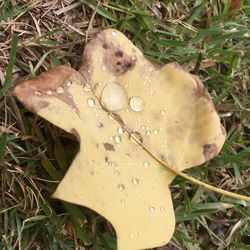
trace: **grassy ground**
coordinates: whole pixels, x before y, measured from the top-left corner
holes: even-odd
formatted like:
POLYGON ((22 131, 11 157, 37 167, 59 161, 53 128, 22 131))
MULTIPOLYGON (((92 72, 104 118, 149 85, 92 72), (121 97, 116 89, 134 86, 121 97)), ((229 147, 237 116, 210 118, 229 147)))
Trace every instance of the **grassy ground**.
MULTIPOLYGON (((71 64, 73 68, 78 68, 85 43, 99 31, 106 27, 117 28, 128 36, 143 52, 151 60, 156 63, 167 63, 171 61, 177 61, 190 71, 199 75, 208 88, 228 134, 224 148, 218 157, 198 168, 192 169, 189 173, 206 182, 221 188, 250 196, 250 97, 249 93, 250 35, 250 6, 247 0, 236 1, 226 0, 179 0, 151 1, 123 0, 105 1, 83 0, 22 1, 0 1, 0 80, 3 86, 0 93, 0 249, 116 249, 115 233, 111 225, 98 215, 88 209, 51 199, 51 194, 66 171, 77 151, 78 144, 75 138, 29 112, 14 98, 7 95, 14 81, 25 76, 31 77, 53 66, 60 64, 71 64), (51 173, 57 168, 56 176, 51 173), (236 8, 231 7, 236 3, 236 8)), ((180 178, 176 178, 171 188, 174 202, 177 224, 172 241, 164 247, 158 249, 250 249, 250 204, 230 199, 202 189, 180 178)))

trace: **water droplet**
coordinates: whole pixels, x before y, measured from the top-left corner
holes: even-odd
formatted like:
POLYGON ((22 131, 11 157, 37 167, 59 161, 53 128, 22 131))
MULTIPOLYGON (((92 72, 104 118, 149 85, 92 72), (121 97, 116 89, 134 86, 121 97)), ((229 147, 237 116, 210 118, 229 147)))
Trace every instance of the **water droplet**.
POLYGON ((142 232, 140 231, 137 232, 138 236, 142 236, 142 232))
POLYGON ((124 110, 128 113, 129 111, 129 109, 124 110))
POLYGON ((115 176, 119 176, 120 175, 120 171, 119 170, 115 170, 114 172, 115 176))
POLYGON ((139 183, 139 179, 135 178, 134 179, 133 177, 132 182, 134 185, 138 185, 139 183))
POLYGON ((82 89, 86 92, 92 91, 91 90, 91 86, 89 84, 85 84, 84 88, 82 89))
POLYGON ((146 130, 150 130, 150 127, 148 126, 146 126, 146 130))
POLYGON ((52 90, 47 90, 46 94, 47 92, 47 95, 52 95, 53 94, 52 90))
POLYGON ((114 140, 116 143, 120 143, 121 141, 121 137, 119 136, 115 136, 114 140))
POLYGON ((120 201, 123 206, 125 204, 125 200, 122 200, 120 201))
POLYGON ((155 211, 155 207, 151 206, 152 207, 149 207, 150 212, 154 212, 155 211))
POLYGON ((64 92, 64 88, 61 86, 57 88, 56 91, 57 94, 63 94, 64 92))
POLYGON ((155 135, 159 134, 159 130, 158 129, 154 129, 153 132, 155 135))
POLYGON ((111 166, 114 167, 118 166, 117 165, 117 163, 115 162, 111 162, 111 166))
POLYGON ((118 186, 117 186, 119 190, 123 191, 125 189, 125 185, 123 184, 118 184, 118 186))
POLYGON ((152 89, 150 92, 150 95, 154 95, 154 91, 152 89))
POLYGON ((114 140, 114 137, 113 136, 109 136, 109 140, 112 141, 114 140))
POLYGON ((117 83, 108 83, 104 88, 102 92, 101 101, 102 105, 108 110, 111 111, 115 111, 120 110, 124 107, 125 107, 127 100, 126 94, 123 88, 117 83))
POLYGON ((88 69, 87 71, 89 74, 93 72, 91 69, 88 69))
POLYGON ((160 114, 163 116, 165 115, 165 110, 161 110, 160 114))
POLYGON ((35 90, 34 93, 36 96, 41 96, 42 94, 42 92, 38 90, 35 90))
POLYGON ((155 69, 152 67, 151 67, 149 68, 149 72, 151 72, 155 69))
POLYGON ((144 130, 147 128, 145 126, 141 126, 141 129, 144 130))
POLYGON ((129 236, 131 238, 135 237, 134 236, 133 233, 130 233, 129 236))
POLYGON ((149 130, 147 130, 146 133, 148 136, 151 135, 151 131, 149 130))
POLYGON ((145 105, 144 101, 141 97, 137 96, 133 96, 135 97, 131 97, 129 103, 132 110, 136 112, 140 112, 143 111, 145 105))
POLYGON ((166 211, 166 208, 165 207, 161 207, 160 209, 162 212, 166 211))
POLYGON ((134 62, 137 58, 134 54, 131 58, 134 62))
POLYGON ((125 130, 124 128, 120 127, 119 127, 117 131, 118 131, 119 134, 124 134, 125 130))
POLYGON ((67 80, 66 83, 66 84, 69 88, 72 84, 72 81, 71 80, 67 80))
POLYGON ((142 136, 139 132, 135 131, 136 132, 132 132, 130 135, 130 138, 133 142, 138 143, 137 141, 140 141, 142 144, 143 140, 142 136))
POLYGON ((92 98, 88 98, 87 101, 88 106, 91 108, 93 108, 95 106, 95 102, 92 98))
POLYGON ((101 58, 98 58, 98 62, 101 62, 101 58))
POLYGON ((106 66, 104 65, 102 65, 101 68, 104 72, 106 70, 106 66))
POLYGON ((145 168, 148 168, 150 166, 150 162, 146 161, 145 160, 143 164, 145 168))
POLYGON ((111 34, 113 35, 111 36, 116 36, 118 34, 114 31, 113 30, 111 34))

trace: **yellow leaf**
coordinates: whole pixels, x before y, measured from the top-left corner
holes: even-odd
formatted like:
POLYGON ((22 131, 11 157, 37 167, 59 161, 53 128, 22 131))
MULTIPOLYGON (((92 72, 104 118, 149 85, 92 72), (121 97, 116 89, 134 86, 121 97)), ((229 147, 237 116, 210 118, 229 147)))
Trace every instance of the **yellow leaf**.
POLYGON ((205 87, 197 77, 186 72, 176 63, 171 63, 161 67, 153 66, 134 45, 122 34, 115 30, 108 29, 103 31, 95 38, 86 45, 83 57, 83 65, 79 72, 67 66, 61 66, 51 69, 30 81, 26 81, 16 87, 14 93, 26 107, 61 128, 75 135, 80 143, 80 150, 72 165, 54 193, 53 197, 91 208, 103 216, 112 223, 117 233, 118 249, 123 250, 141 249, 160 246, 165 244, 171 239, 175 225, 174 213, 169 186, 175 175, 164 167, 161 162, 171 166, 179 171, 199 165, 212 158, 218 154, 225 140, 225 131, 220 122, 211 99, 205 87))

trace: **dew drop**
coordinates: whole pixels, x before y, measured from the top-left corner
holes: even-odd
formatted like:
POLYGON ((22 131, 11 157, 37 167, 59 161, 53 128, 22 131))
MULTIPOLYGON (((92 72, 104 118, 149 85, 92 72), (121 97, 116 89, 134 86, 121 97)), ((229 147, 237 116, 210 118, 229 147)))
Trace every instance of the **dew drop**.
POLYGON ((161 110, 160 114, 163 116, 165 115, 165 110, 161 110))
POLYGON ((139 185, 139 179, 135 178, 134 179, 133 177, 132 182, 134 185, 139 185))
POLYGON ((124 110, 128 113, 129 111, 129 109, 124 110))
POLYGON ((161 207, 160 209, 162 212, 166 211, 166 208, 165 207, 161 207))
POLYGON ((119 176, 120 175, 120 171, 119 170, 115 170, 114 173, 115 176, 119 176))
POLYGON ((150 212, 154 212, 155 211, 155 207, 151 206, 152 207, 149 207, 150 212))
POLYGON ((48 90, 46 91, 47 95, 52 95, 53 94, 52 90, 48 90))
POLYGON ((119 134, 124 134, 125 130, 124 128, 120 127, 119 127, 117 131, 118 131, 119 134))
POLYGON ((117 186, 119 190, 123 191, 125 189, 125 185, 123 184, 118 184, 118 186, 117 186))
POLYGON ((63 94, 64 92, 64 88, 61 86, 57 88, 56 91, 57 94, 63 94))
POLYGON ((72 81, 71 80, 67 80, 66 83, 66 84, 69 88, 72 84, 72 81))
POLYGON ((129 236, 131 238, 135 237, 134 236, 133 233, 130 233, 129 236))
POLYGON ((111 162, 111 166, 114 167, 118 166, 117 165, 117 163, 115 162, 111 162))
POLYGON ((148 168, 150 166, 150 162, 146 161, 145 160, 143 164, 145 168, 148 168))
POLYGON ((123 206, 125 204, 125 200, 122 200, 120 201, 123 206))
POLYGON ((131 57, 132 61, 134 61, 138 58, 134 55, 131 57))
POLYGON ((95 102, 92 98, 88 98, 87 101, 88 106, 91 108, 93 108, 95 106, 95 102))
POLYGON ((111 34, 113 35, 111 36, 116 36, 118 34, 114 31, 113 30, 111 34))
POLYGON ((146 133, 148 136, 151 135, 151 131, 149 130, 147 130, 146 133))
POLYGON ((104 72, 106 70, 106 66, 104 65, 102 65, 101 68, 104 72))
POLYGON ((91 86, 89 84, 85 84, 84 88, 82 89, 86 92, 92 91, 91 90, 91 86))
POLYGON ((133 96, 135 97, 131 97, 129 103, 132 110, 136 112, 140 112, 143 111, 145 105, 144 101, 141 97, 137 96, 133 96))
POLYGON ((120 143, 121 141, 121 137, 119 136, 115 136, 114 140, 116 143, 120 143))
POLYGON ((150 130, 150 127, 148 126, 146 126, 146 130, 150 130))
POLYGON ((112 141, 114 140, 114 137, 113 136, 109 136, 109 140, 112 141))
POLYGON ((36 96, 41 96, 42 94, 42 92, 38 90, 35 90, 34 93, 36 96))
POLYGON ((150 92, 150 95, 154 95, 154 91, 152 89, 150 92))
POLYGON ((91 69, 88 69, 87 71, 89 74, 93 72, 91 69))
POLYGON ((101 102, 104 107, 108 110, 111 111, 115 111, 120 110, 125 107, 127 101, 127 97, 125 92, 123 88, 117 83, 107 83, 102 92, 101 98, 101 102))
POLYGON ((141 126, 141 129, 144 130, 147 128, 145 126, 141 126))
POLYGON ((138 236, 142 236, 142 232, 140 231, 137 232, 138 236))
POLYGON ((153 132, 155 135, 159 134, 159 130, 158 129, 154 129, 153 132))

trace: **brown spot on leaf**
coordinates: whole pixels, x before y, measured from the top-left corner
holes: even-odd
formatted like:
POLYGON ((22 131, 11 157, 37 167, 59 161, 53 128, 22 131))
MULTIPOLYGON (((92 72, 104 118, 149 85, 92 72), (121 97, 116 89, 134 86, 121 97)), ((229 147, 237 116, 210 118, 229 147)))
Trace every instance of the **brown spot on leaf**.
POLYGON ((12 93, 16 97, 23 102, 23 103, 29 110, 37 112, 40 109, 46 107, 46 105, 42 104, 41 105, 41 101, 44 96, 51 97, 55 97, 61 100, 69 105, 77 111, 77 108, 73 100, 70 96, 68 90, 67 81, 76 83, 81 84, 85 84, 85 81, 81 74, 73 69, 67 66, 57 66, 59 67, 52 68, 47 71, 42 73, 38 76, 31 80, 25 81, 17 85, 12 93), (58 94, 57 89, 62 86, 64 90, 63 93, 58 94), (37 98, 41 98, 40 100, 37 98))
POLYGON ((115 151, 114 145, 113 145, 109 143, 103 143, 104 146, 107 151, 115 151))
POLYGON ((211 159, 216 156, 217 156, 218 152, 218 149, 216 144, 214 143, 212 144, 205 144, 203 147, 203 154, 206 161, 210 160, 211 159))
POLYGON ((117 51, 117 47, 113 45, 111 45, 109 51, 108 49, 104 55, 104 64, 108 70, 114 74, 114 75, 119 76, 124 74, 133 69, 135 64, 135 60, 134 62, 131 57, 123 53, 122 51, 118 50, 117 51))

